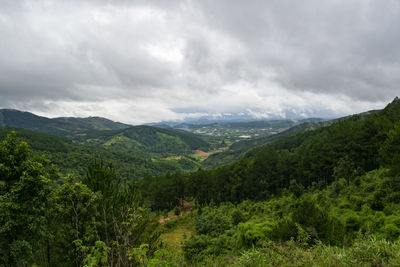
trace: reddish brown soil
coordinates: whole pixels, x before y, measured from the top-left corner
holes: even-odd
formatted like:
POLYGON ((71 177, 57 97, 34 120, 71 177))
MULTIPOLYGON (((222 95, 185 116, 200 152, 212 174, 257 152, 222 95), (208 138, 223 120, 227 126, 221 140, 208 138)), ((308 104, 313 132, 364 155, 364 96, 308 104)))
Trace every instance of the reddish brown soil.
POLYGON ((205 157, 207 157, 212 153, 201 151, 203 150, 193 150, 193 153, 198 154, 205 157))

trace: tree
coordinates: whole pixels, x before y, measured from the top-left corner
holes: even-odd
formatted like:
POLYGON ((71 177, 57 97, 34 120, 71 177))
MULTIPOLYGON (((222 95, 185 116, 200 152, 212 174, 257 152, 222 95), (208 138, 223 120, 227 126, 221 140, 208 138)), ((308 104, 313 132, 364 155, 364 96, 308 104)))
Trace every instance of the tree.
POLYGON ((153 251, 158 241, 158 232, 154 231, 158 223, 150 217, 149 210, 140 206, 140 195, 136 193, 135 187, 124 180, 117 177, 112 165, 103 164, 102 162, 95 161, 89 166, 87 174, 82 182, 99 197, 97 202, 99 211, 96 221, 98 223, 97 232, 99 236, 99 240, 104 241, 106 247, 111 249, 108 252, 108 266, 131 266, 130 254, 131 250, 143 244, 147 244, 150 250, 153 251))
POLYGON ((99 233, 97 228, 99 224, 97 220, 99 203, 101 196, 94 193, 89 188, 72 177, 67 177, 64 183, 53 191, 51 202, 51 208, 49 212, 49 223, 53 239, 51 242, 51 256, 48 261, 48 266, 57 266, 57 264, 62 262, 69 266, 80 266, 87 255, 89 248, 95 245, 96 241, 100 239, 99 233))
POLYGON ((347 182, 348 183, 361 172, 356 166, 352 160, 346 155, 338 160, 337 164, 338 165, 334 167, 333 172, 333 176, 335 180, 339 180, 340 178, 344 178, 347 182))
POLYGON ((391 171, 394 176, 400 174, 400 124, 397 124, 393 129, 389 131, 388 136, 386 140, 381 147, 380 152, 381 161, 384 166, 390 167, 391 171))
POLYGON ((19 141, 16 136, 15 132, 11 132, 0 144, 0 265, 10 266, 23 265, 29 264, 33 262, 35 253, 40 253, 40 248, 41 242, 48 233, 46 227, 46 212, 51 180, 51 175, 55 173, 52 169, 49 161, 44 157, 32 157, 27 143, 19 141))

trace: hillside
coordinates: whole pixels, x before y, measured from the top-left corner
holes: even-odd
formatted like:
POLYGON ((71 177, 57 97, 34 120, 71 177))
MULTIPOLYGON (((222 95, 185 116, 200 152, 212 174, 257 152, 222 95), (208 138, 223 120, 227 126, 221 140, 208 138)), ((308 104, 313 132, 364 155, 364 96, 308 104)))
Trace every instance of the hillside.
POLYGON ((267 135, 262 137, 245 140, 241 140, 232 144, 224 151, 217 153, 213 154, 205 160, 203 161, 202 165, 208 169, 215 168, 219 166, 228 164, 237 161, 248 151, 258 146, 261 146, 299 133, 327 126, 335 122, 336 120, 323 121, 320 119, 310 119, 308 120, 302 120, 300 124, 295 124, 294 126, 272 135, 267 135))
POLYGON ((112 163, 116 169, 118 176, 126 178, 130 181, 134 180, 141 179, 147 175, 159 175, 171 171, 182 171, 193 170, 197 168, 197 163, 192 159, 185 157, 174 159, 163 159, 147 153, 137 151, 134 153, 119 149, 108 149, 101 147, 84 145, 76 143, 66 138, 56 136, 14 127, 0 127, 0 140, 4 139, 6 135, 12 131, 16 132, 18 138, 27 142, 35 153, 45 155, 50 159, 52 163, 56 164, 64 175, 69 174, 84 176, 88 167, 95 159, 104 161, 106 163, 112 163))
MULTIPOLYGON (((329 184, 335 179, 335 171, 342 163, 351 166, 351 172, 361 173, 373 170, 386 163, 382 158, 382 150, 391 130, 398 124, 400 117, 400 100, 396 99, 384 109, 378 112, 369 112, 335 121, 332 125, 301 133, 281 139, 273 143, 258 147, 248 152, 243 159, 224 170, 219 170, 223 173, 241 170, 239 177, 243 179, 240 195, 235 195, 240 199, 251 195, 254 198, 263 198, 268 195, 278 193, 284 188, 288 188, 292 179, 306 187, 310 186, 314 183, 329 184)), ((214 179, 224 179, 216 170, 214 179)))
POLYGON ((105 148, 121 149, 133 152, 144 152, 160 154, 160 153, 176 155, 189 154, 194 150, 198 149, 205 150, 209 150, 209 144, 194 134, 181 130, 167 129, 149 126, 132 126, 99 117, 78 118, 68 117, 63 117, 51 119, 35 115, 31 113, 8 109, 2 109, 0 112, 0 126, 16 127, 64 137, 82 144, 101 146, 105 148))
POLYGON ((190 153, 195 149, 209 150, 209 144, 194 134, 179 130, 167 129, 148 126, 134 126, 122 130, 104 131, 91 131, 80 135, 74 138, 79 142, 92 145, 100 145, 107 148, 111 147, 116 148, 124 149, 128 151, 142 151, 152 153, 166 153, 179 155, 185 153, 190 153))
POLYGON ((397 98, 384 109, 380 111, 365 113, 337 120, 329 126, 307 131, 286 137, 276 141, 253 149, 248 152, 237 162, 209 171, 198 171, 186 177, 188 194, 201 203, 232 201, 236 202, 248 199, 262 200, 279 193, 288 188, 294 182, 305 188, 316 184, 322 187, 332 183, 341 172, 345 172, 345 176, 349 179, 355 175, 361 174, 391 164, 392 157, 387 153, 398 153, 387 149, 388 143, 393 146, 397 141, 390 139, 391 134, 397 134, 400 118, 400 102, 397 98))
MULTIPOLYGON (((60 137, 14 128, 20 138, 29 142, 35 154, 31 157, 26 144, 9 135, 0 144, 0 207, 0 223, 5 232, 0 242, 4 256, 11 241, 17 247, 30 246, 37 249, 23 255, 32 263, 43 265, 86 263, 102 264, 116 255, 133 266, 400 266, 400 221, 398 215, 400 211, 400 102, 397 98, 383 110, 356 115, 330 122, 328 126, 318 127, 294 134, 250 150, 237 162, 211 170, 200 170, 193 172, 166 172, 169 165, 163 166, 145 153, 128 153, 126 148, 81 145, 60 137), (53 168, 40 154, 48 155, 66 173, 73 174, 62 180, 53 168), (115 162, 114 166, 92 161, 93 154, 115 162), (133 184, 125 181, 125 175, 146 175, 133 184), (38 242, 37 231, 45 229, 38 242), (46 258, 39 251, 46 251, 46 258), (77 171, 87 165, 83 172, 77 171), (32 229, 25 227, 27 221, 32 229)), ((105 131, 102 142, 116 136, 133 137, 148 145, 145 136, 157 136, 161 132, 153 127, 105 131)), ((17 259, 2 257, 2 261, 11 267, 17 259)), ((1 140, 12 129, 2 127, 0 133, 1 140)), ((202 143, 193 142, 193 148, 202 143)))
POLYGON ((130 127, 131 126, 99 117, 77 118, 56 118, 52 119, 40 116, 27 112, 10 109, 0 109, 0 126, 16 127, 50 134, 72 138, 77 135, 90 130, 112 130, 130 127))
POLYGON ((350 181, 341 178, 322 190, 315 187, 307 189, 293 186, 292 190, 263 201, 245 201, 238 203, 224 203, 203 206, 195 211, 167 221, 161 238, 166 244, 164 249, 171 253, 169 258, 160 260, 166 263, 180 262, 182 266, 188 262, 193 266, 333 266, 399 266, 400 262, 400 221, 397 215, 400 211, 399 198, 400 183, 399 178, 390 176, 386 170, 382 169, 369 172, 350 181))
POLYGON ((171 261, 188 262, 195 266, 211 265, 254 266, 398 266, 400 262, 398 250, 400 246, 400 221, 397 215, 400 210, 399 200, 400 176, 400 100, 396 98, 382 110, 363 113, 334 121, 331 125, 299 133, 250 150, 240 161, 209 171, 200 170, 193 173, 150 177, 138 183, 145 199, 156 209, 170 209, 181 204, 182 199, 190 200, 198 206, 195 211, 172 219, 166 223, 162 239, 170 244, 169 251, 182 251, 172 255, 171 261), (185 233, 179 238, 175 233, 185 233), (190 239, 184 236, 190 233, 190 239))
POLYGON ((63 123, 81 126, 82 129, 105 130, 113 130, 124 129, 130 127, 131 125, 113 121, 105 118, 99 117, 76 118, 74 118, 76 117, 59 117, 52 120, 63 123))

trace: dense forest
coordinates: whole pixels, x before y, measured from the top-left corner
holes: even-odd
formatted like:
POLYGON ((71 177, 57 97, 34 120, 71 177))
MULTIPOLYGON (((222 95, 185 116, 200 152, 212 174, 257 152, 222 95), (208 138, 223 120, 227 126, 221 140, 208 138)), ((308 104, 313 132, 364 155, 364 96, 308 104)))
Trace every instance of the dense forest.
MULTIPOLYGON (((0 150, 0 266, 400 266, 400 128, 400 102, 397 98, 383 110, 349 117, 306 131, 297 131, 250 150, 236 162, 209 170, 186 171, 137 172, 141 179, 134 179, 127 173, 136 172, 135 165, 110 163, 117 157, 112 150, 96 147, 104 157, 90 157, 94 151, 83 152, 79 148, 87 147, 54 136, 54 151, 40 148, 40 138, 16 129, 2 128, 0 150), (80 171, 60 172, 56 165, 72 164, 79 165, 80 171), (60 155, 59 147, 64 147, 69 153, 60 155), (62 160, 62 155, 72 156, 62 160), (123 173, 118 168, 127 168, 123 173)), ((146 162, 137 165, 144 169, 153 167, 138 154, 133 157, 146 162)))

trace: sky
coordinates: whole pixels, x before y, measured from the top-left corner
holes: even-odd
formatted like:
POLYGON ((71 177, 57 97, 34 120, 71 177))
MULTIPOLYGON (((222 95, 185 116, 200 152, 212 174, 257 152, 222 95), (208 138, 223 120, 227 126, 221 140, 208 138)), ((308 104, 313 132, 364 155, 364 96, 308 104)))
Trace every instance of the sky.
POLYGON ((400 92, 400 0, 267 0, 203 0, 199 1, 71 0, 29 0, 0 0, 0 107, 24 110, 48 117, 67 116, 100 116, 127 123, 135 124, 231 114, 246 114, 258 119, 300 117, 335 117, 383 107, 400 92))

